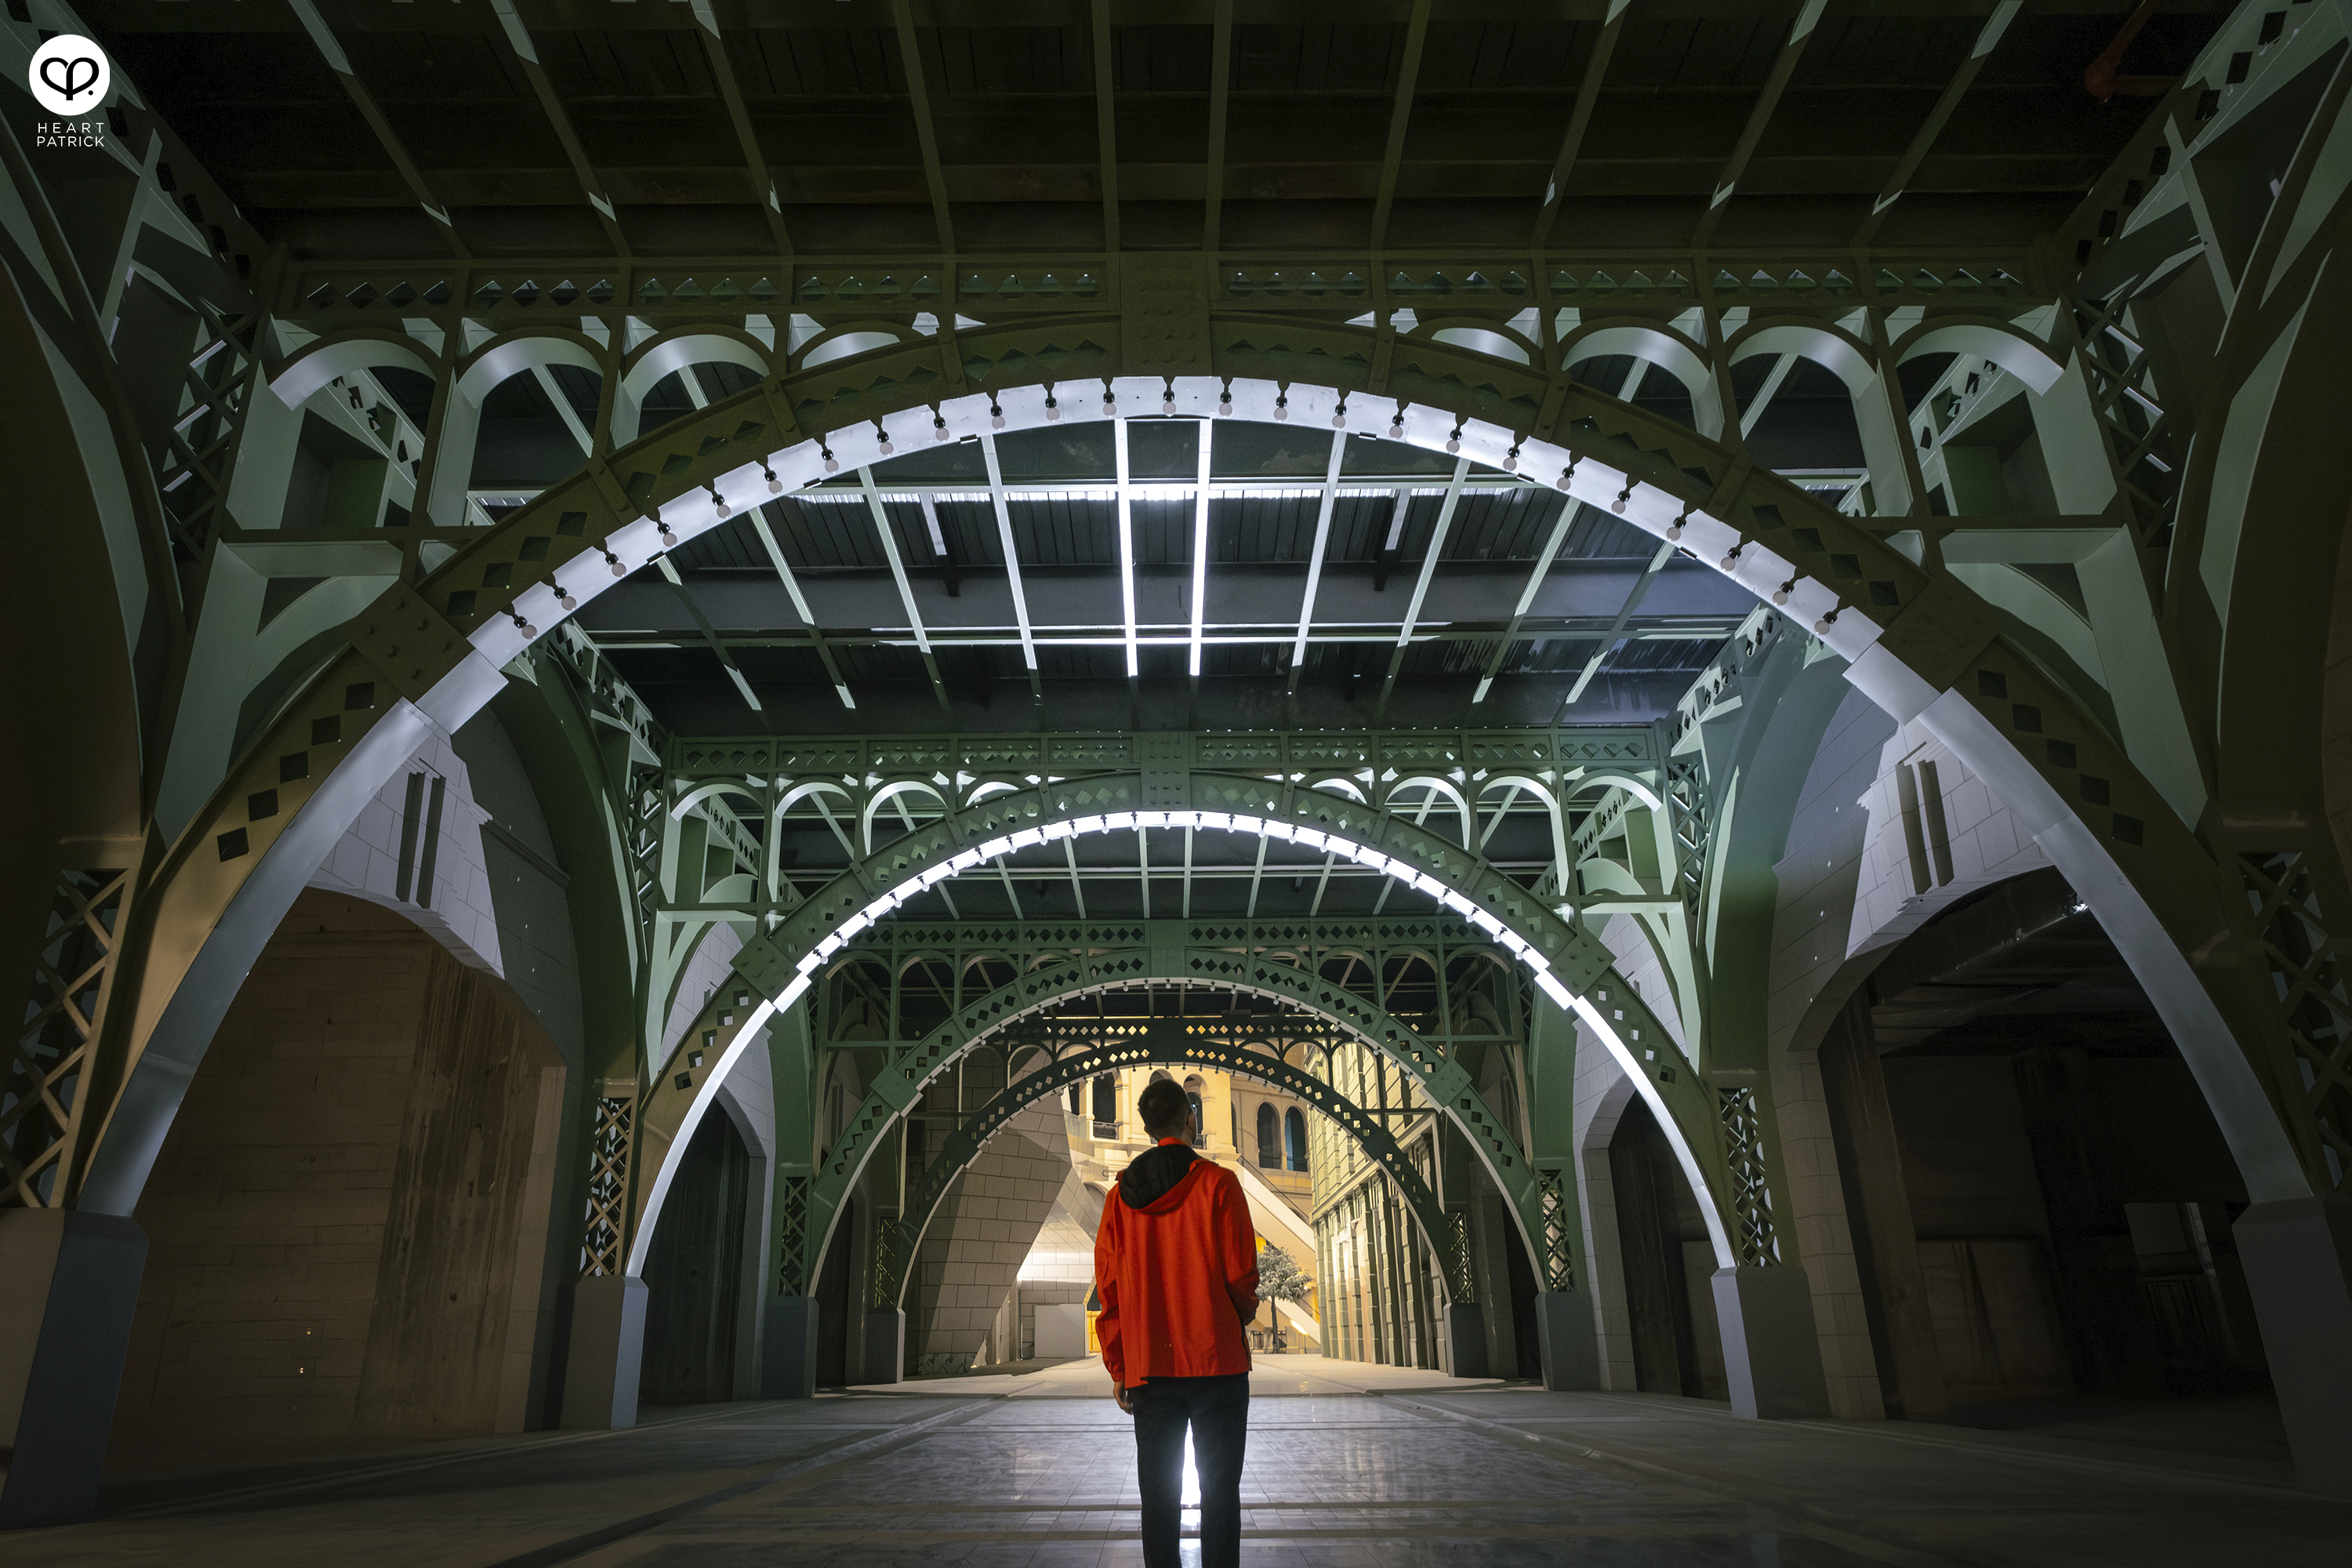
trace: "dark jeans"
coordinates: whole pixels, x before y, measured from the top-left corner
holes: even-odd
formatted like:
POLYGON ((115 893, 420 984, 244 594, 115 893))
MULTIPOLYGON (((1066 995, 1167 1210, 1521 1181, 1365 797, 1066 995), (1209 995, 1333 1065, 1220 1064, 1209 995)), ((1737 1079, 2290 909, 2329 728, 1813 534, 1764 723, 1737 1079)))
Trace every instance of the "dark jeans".
POLYGON ((1236 1568, 1239 1559, 1240 1519, 1239 1489, 1246 1443, 1249 1398, 1247 1373, 1207 1377, 1156 1377, 1128 1392, 1134 1414, 1141 1497, 1141 1531, 1146 1568, 1178 1568, 1185 1435, 1190 1424, 1201 1490, 1201 1568, 1236 1568))

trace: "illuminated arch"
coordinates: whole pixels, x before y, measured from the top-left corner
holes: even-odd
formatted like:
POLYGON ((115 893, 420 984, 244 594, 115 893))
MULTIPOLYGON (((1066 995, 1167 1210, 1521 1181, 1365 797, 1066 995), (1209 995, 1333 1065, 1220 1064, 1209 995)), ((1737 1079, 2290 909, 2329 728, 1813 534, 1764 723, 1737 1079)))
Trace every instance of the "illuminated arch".
MULTIPOLYGON (((726 508, 890 456, 890 439, 947 438, 1144 412, 1366 430, 1538 479, 1660 537, 1673 527, 1690 553, 1785 611, 1849 664, 1849 680, 1898 721, 1918 719, 2012 802, 2123 950, 2197 1072, 2255 1200, 2309 1196, 2313 1180, 2245 1049, 2150 900, 2176 896, 2153 868, 2204 853, 2144 774, 2072 698, 2002 642, 1993 613, 1777 476, 1738 468, 1725 450, 1666 421, 1565 383, 1547 395, 1544 377, 1435 343, 1416 342, 1377 395, 1362 384, 1377 345, 1370 329, 1300 322, 1259 374, 1225 374, 1225 350, 1181 349, 1167 374, 1128 375, 1106 354, 1097 375, 1018 385, 924 399, 938 345, 929 341, 859 362, 862 386, 832 373, 802 384, 771 381, 696 412, 546 492, 474 540, 417 587, 400 583, 351 626, 352 646, 328 662, 229 772, 175 845, 149 905, 159 927, 212 933, 202 944, 150 955, 122 1088, 91 1158, 80 1206, 131 1213, 194 1069, 246 971, 310 875, 372 798, 433 731, 454 731, 505 685, 500 668, 586 599, 614 585, 607 559, 632 566, 718 523, 726 508), (2071 730, 2083 763, 2109 781, 2112 803, 2089 820, 2060 788, 2073 778, 2011 734, 2011 703, 2071 730), (2127 876, 2104 826, 2128 813, 2138 833, 2146 886, 2127 876), (280 753, 318 753, 304 778, 280 778, 280 753), (248 822, 244 802, 275 789, 279 814, 248 822), (1861 581, 1832 570, 1847 558, 1862 563, 1861 581)), ((1019 322, 959 333, 969 364, 1034 347, 1033 328, 1019 322)), ((1740 347, 1815 354, 1832 333, 1771 321, 1753 327, 1740 347)), ((1687 1128, 1704 1136, 1713 1108, 1692 1104, 1687 1128)))

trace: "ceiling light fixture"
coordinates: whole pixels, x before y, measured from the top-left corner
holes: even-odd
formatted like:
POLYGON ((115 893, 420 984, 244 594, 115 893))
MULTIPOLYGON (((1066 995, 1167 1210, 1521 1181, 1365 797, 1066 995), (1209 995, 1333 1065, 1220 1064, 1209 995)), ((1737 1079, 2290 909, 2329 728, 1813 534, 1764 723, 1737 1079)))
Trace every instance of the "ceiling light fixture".
POLYGON ((618 578, 625 576, 627 569, 622 560, 608 549, 603 551, 604 557, 610 568, 613 576, 618 578))
POLYGON ((1777 605, 1785 605, 1797 583, 1797 579, 1792 576, 1772 594, 1772 603, 1777 605))
POLYGON ((1636 483, 1629 479, 1613 501, 1611 509, 1613 513, 1620 515, 1625 514, 1630 498, 1637 487, 1636 483))
POLYGON ((1163 416, 1173 416, 1176 411, 1176 397, 1172 381, 1164 384, 1162 412, 1163 416))
POLYGON ((879 454, 884 457, 888 457, 894 454, 895 449, 886 427, 877 422, 877 426, 878 439, 877 449, 879 454))
POLYGON ((560 606, 568 613, 577 609, 577 598, 565 587, 559 583, 554 584, 560 606))
POLYGON ((1002 407, 992 402, 991 411, 992 429, 1001 431, 1005 427, 1006 420, 1002 407))
POLYGON ((939 443, 946 443, 950 437, 949 426, 943 416, 935 414, 934 424, 934 442, 939 443))
POLYGON ((1740 558, 1741 546, 1736 545, 1720 560, 1720 569, 1727 574, 1732 573, 1736 568, 1740 558))
POLYGON ((730 516, 730 508, 725 498, 720 494, 714 481, 708 486, 713 498, 715 516, 723 521, 730 516))
POLYGON ((839 469, 838 459, 829 447, 821 447, 821 453, 824 471, 829 474, 837 473, 839 469))
POLYGON ((1812 630, 1817 637, 1826 636, 1829 627, 1834 625, 1838 617, 1839 608, 1833 607, 1815 622, 1812 630))
POLYGON ((509 615, 527 640, 535 640, 539 634, 538 629, 520 614, 510 610, 509 615))
POLYGON ((1685 527, 1688 521, 1689 512, 1685 511, 1678 516, 1670 523, 1664 537, 1669 542, 1677 542, 1681 539, 1685 527))
POLYGON ((1558 489, 1564 493, 1569 491, 1580 458, 1572 457, 1570 462, 1562 470, 1559 478, 1555 482, 1558 489))
POLYGON ((1286 422, 1288 416, 1286 395, 1278 395, 1273 416, 1277 421, 1286 422))
POLYGON ((1335 409, 1331 423, 1334 429, 1345 429, 1347 425, 1347 411, 1344 396, 1335 409))
POLYGON ((1515 443, 1508 451, 1502 465, 1503 469, 1507 472, 1517 472, 1520 447, 1515 443))
POLYGON ((1451 432, 1444 449, 1450 454, 1459 454, 1463 432, 1457 425, 1451 432))
POLYGON ((1403 414, 1402 408, 1393 417, 1387 432, 1388 438, 1394 440, 1401 440, 1404 434, 1403 414))
POLYGON ((766 480, 769 493, 772 496, 781 494, 784 487, 782 479, 772 469, 763 465, 763 475, 766 480))

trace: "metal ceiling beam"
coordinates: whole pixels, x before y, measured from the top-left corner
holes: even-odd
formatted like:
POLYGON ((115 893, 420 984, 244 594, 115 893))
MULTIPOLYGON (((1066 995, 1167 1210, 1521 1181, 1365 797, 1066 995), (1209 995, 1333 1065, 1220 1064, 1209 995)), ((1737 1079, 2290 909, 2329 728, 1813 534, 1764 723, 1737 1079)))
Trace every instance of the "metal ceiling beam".
POLYGON ((1415 0, 1409 19, 1389 125, 1389 132, 1373 216, 1369 248, 1377 254, 1383 249, 1402 163, 1402 158, 1433 0, 1415 0))
POLYGON ((1117 526, 1119 552, 1119 568, 1127 675, 1130 681, 1139 677, 1139 632, 1136 601, 1136 569, 1131 515, 1131 476, 1127 420, 1114 421, 1115 491, 1117 498, 1117 526))
POLYGON ((657 568, 700 629, 705 644, 719 659, 731 681, 752 711, 763 712, 762 705, 729 651, 698 605, 667 556, 664 554, 656 558, 657 568))
POLYGON ((1580 512, 1580 504, 1571 500, 1563 510, 1549 536, 1546 547, 1530 572, 1510 621, 1502 635, 1472 697, 1474 706, 1484 701, 1509 653, 1516 645, 1528 611, 1556 561, 1580 512))
POLYGON ((1335 433, 1319 501, 1316 531, 1308 564, 1308 574, 1302 601, 1300 617, 1287 677, 1286 695, 1296 695, 1312 628, 1316 600, 1326 555, 1347 438, 1345 433, 1335 433))
POLYGON ((929 96, 926 68, 908 0, 892 0, 892 14, 925 173, 933 208, 939 247, 942 253, 952 254, 956 247, 946 184, 929 96))
POLYGON ((806 640, 812 644, 831 679, 844 708, 854 710, 856 705, 832 651, 771 528, 766 509, 772 502, 754 508, 751 514, 751 524, 806 629, 806 640))
POLYGON ((1113 44, 1109 0, 1091 0, 1090 16, 1105 249, 1116 253, 1121 247, 1114 89, 1113 44))
POLYGON ((1692 242, 1695 247, 1706 247, 1767 128, 1796 66, 1817 26, 1828 0, 1806 0, 1768 76, 1740 136, 1716 183, 1708 207, 1699 222, 1692 242))
POLYGON ((857 470, 864 484, 872 518, 910 625, 910 628, 942 711, 952 720, 953 712, 933 647, 912 594, 911 587, 883 500, 871 486, 869 468, 862 467, 857 470))
POLYGON ((1853 244, 1866 245, 1875 235, 1887 211, 1895 204, 1948 121, 1962 96, 1973 82, 1983 65, 2022 6, 2022 0, 2000 0, 1981 28, 1969 55, 1956 70, 1925 122, 1921 125, 1856 234, 1853 244))
POLYGON ((1020 636, 1020 644, 1034 701, 1043 703, 1043 693, 1035 646, 1021 573, 1018 550, 1011 522, 1006 491, 993 433, 983 432, 980 438, 990 487, 990 491, 1020 636))
POLYGON ((505 37, 572 164, 583 192, 604 228, 617 256, 625 258, 632 255, 631 247, 617 220, 615 208, 601 179, 591 163, 566 111, 539 60, 534 40, 515 9, 513 0, 491 0, 505 37))
POLYGON ((446 207, 435 195, 401 140, 364 84, 357 78, 341 44, 311 0, 288 0, 290 8, 429 218, 433 220, 454 256, 469 260, 472 255, 457 233, 446 207))
POLYGON ((1622 31, 1622 18, 1633 0, 1608 0, 1608 9, 1581 79, 1575 105, 1541 203, 1535 226, 1533 246, 1538 252, 1546 247, 1565 196, 1567 185, 1594 111, 1610 59, 1622 31))
POLYGON ((1771 400, 1793 367, 1798 356, 1791 353, 1783 353, 1777 358, 1766 379, 1740 416, 1739 429, 1743 440, 1749 436, 1768 407, 1771 400))
POLYGON ((705 55, 742 153, 754 202, 759 205, 780 253, 787 258, 793 254, 791 238, 782 213, 781 194, 749 114, 709 0, 692 0, 691 10, 701 32, 705 55))
POLYGON ((1214 0, 1212 41, 1212 65, 1205 178, 1204 228, 1203 250, 1213 253, 1220 249, 1222 212, 1232 54, 1233 0, 1214 0))
POLYGON ((1210 552, 1211 492, 1208 481, 1212 458, 1213 427, 1205 419, 1198 425, 1197 476, 1194 495, 1194 524, 1192 543, 1191 629, 1187 675, 1196 684, 1202 675, 1208 562, 1210 552))
POLYGON ((1397 634, 1395 647, 1375 709, 1375 721, 1383 713, 1413 635, 1416 621, 1443 550, 1459 500, 1463 480, 1466 475, 1471 459, 1465 454, 1458 458, 1454 472, 1444 495, 1416 584, 1397 634))
POLYGON ((1673 542, 1663 543, 1629 595, 1610 632, 1602 637, 1562 703, 1562 713, 1578 700, 1598 671, 1610 648, 1619 640, 1659 573, 1674 555, 1677 548, 1673 542))
MULTIPOLYGON (((1625 641, 1717 641, 1738 628, 1738 617, 1653 618, 1620 628, 1612 618, 1598 616, 1568 616, 1505 621, 1454 622, 1414 627, 1412 642, 1484 642, 1516 632, 1522 639, 1583 640, 1615 633, 1625 641)), ((721 639, 730 648, 803 647, 818 639, 835 647, 892 647, 911 644, 910 635, 878 627, 816 633, 782 628, 721 633, 721 639)), ((1018 634, 1004 628, 926 627, 926 637, 931 647, 1020 647, 1018 634)), ((1034 633, 1037 644, 1073 647, 1124 648, 1126 637, 1118 627, 1044 628, 1034 633)), ((675 629, 597 629, 593 634, 600 647, 617 650, 666 648, 680 646, 675 629)), ((1394 644, 1397 634, 1393 627, 1368 625, 1346 630, 1317 631, 1308 637, 1310 644, 1394 644)), ((1204 634, 1208 646, 1295 646, 1295 634, 1286 628, 1262 628, 1255 631, 1204 634)), ((1139 646, 1184 647, 1191 642, 1189 632, 1139 636, 1139 646)), ((1941 519, 1927 520, 1940 531, 1941 519)))

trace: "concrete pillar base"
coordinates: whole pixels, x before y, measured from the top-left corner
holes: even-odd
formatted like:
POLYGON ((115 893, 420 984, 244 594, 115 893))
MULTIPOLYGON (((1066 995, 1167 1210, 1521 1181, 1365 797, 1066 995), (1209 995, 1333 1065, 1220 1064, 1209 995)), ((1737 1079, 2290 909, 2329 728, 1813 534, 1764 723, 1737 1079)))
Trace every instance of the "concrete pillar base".
POLYGON ((820 1302, 813 1297, 769 1298, 762 1306, 765 1317, 761 1384, 761 1397, 771 1399, 812 1398, 815 1393, 819 1342, 820 1302))
POLYGON ((86 1518, 94 1511, 147 1249, 146 1237, 129 1217, 60 1209, 0 1210, 0 1530, 52 1525, 86 1518))
POLYGON ((1831 1414, 1809 1281, 1801 1267, 1745 1267, 1717 1270, 1712 1278, 1730 1398, 1736 1415, 1749 1419, 1824 1419, 1831 1414))
POLYGON ((2264 1352, 2301 1487, 2338 1496, 2352 1496, 2352 1202, 2314 1197, 2268 1202, 2251 1205, 2231 1226, 2254 1304, 2264 1352))
POLYGON ((1448 1375, 1480 1379, 1490 1375, 1481 1307, 1474 1304, 1450 1304, 1441 1309, 1440 1366, 1448 1375))
POLYGON ((866 1316, 864 1355, 852 1382, 864 1384, 895 1384, 904 1378, 906 1315, 902 1310, 869 1310, 866 1316))
POLYGON ((632 1427, 636 1422, 648 1288, 641 1279, 624 1275, 584 1278, 576 1283, 563 1394, 562 1426, 567 1430, 602 1430, 632 1427))
POLYGON ((1535 1302, 1541 1366, 1546 1388, 1551 1391, 1599 1390, 1602 1385, 1600 1352, 1591 1295, 1584 1290, 1538 1292, 1535 1302))

